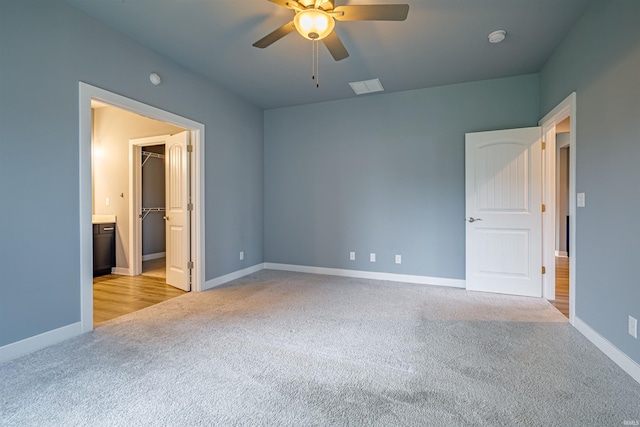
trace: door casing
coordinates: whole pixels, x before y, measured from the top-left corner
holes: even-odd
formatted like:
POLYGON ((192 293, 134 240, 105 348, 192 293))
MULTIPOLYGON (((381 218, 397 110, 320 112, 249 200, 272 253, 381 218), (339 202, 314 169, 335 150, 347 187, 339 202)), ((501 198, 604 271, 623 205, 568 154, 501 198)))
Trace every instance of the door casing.
MULTIPOLYGON (((569 144, 571 148, 569 152, 569 206, 570 226, 569 244, 571 251, 569 262, 570 275, 569 280, 569 321, 573 326, 575 315, 576 275, 576 261, 578 253, 576 246, 576 155, 577 149, 576 126, 576 95, 574 91, 542 118, 538 123, 542 128, 543 135, 552 134, 553 138, 548 138, 546 149, 543 154, 546 167, 543 184, 545 189, 543 196, 543 203, 550 204, 554 208, 546 210, 548 214, 543 216, 543 235, 547 238, 543 239, 543 264, 548 265, 555 265, 555 236, 556 222, 555 218, 556 178, 556 147, 555 126, 570 116, 569 144)), ((549 299, 555 299, 555 268, 550 272, 548 268, 547 273, 543 277, 543 297, 549 299)))
POLYGON ((191 231, 191 258, 194 263, 192 274, 192 291, 198 292, 202 290, 205 279, 205 223, 204 149, 205 125, 189 119, 83 82, 79 82, 79 212, 80 246, 79 268, 80 278, 80 308, 82 333, 93 330, 93 311, 92 230, 91 137, 92 130, 91 101, 93 99, 157 120, 172 124, 190 131, 193 148, 193 158, 190 178, 192 191, 192 202, 194 206, 191 231))
POLYGON ((142 204, 142 147, 157 145, 164 145, 166 139, 171 135, 161 135, 149 137, 129 140, 129 223, 130 227, 129 242, 129 269, 133 277, 142 274, 142 228, 138 220, 143 207, 142 204))

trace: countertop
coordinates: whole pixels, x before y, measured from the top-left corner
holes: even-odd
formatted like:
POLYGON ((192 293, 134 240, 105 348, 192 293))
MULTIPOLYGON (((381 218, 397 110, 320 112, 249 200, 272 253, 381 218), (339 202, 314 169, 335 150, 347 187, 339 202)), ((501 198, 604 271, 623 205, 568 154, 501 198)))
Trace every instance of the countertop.
POLYGON ((92 215, 92 224, 99 224, 116 223, 116 215, 92 215))

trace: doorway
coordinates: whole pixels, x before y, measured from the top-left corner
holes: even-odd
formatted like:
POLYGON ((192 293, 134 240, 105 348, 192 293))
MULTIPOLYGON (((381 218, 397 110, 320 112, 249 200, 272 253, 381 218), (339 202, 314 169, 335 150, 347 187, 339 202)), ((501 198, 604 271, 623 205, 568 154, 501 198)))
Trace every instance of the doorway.
POLYGON ((551 300, 553 305, 564 315, 568 318, 569 314, 570 268, 569 263, 571 251, 569 238, 571 229, 570 224, 569 208, 570 204, 569 198, 570 192, 569 183, 570 169, 570 116, 556 125, 556 204, 555 208, 556 220, 555 263, 555 299, 551 300))
POLYGON ((543 228, 543 261, 548 267, 543 279, 543 297, 562 307, 563 314, 568 314, 569 322, 574 324, 576 287, 575 272, 576 256, 576 180, 575 167, 577 146, 576 139, 576 93, 573 92, 538 122, 542 126, 546 147, 544 155, 544 201, 550 214, 544 217, 543 228), (555 283, 559 283, 558 289, 555 283))
POLYGON ((186 129, 191 141, 192 165, 191 174, 185 178, 191 184, 193 209, 189 214, 192 225, 189 234, 188 246, 184 248, 191 261, 192 290, 197 292, 202 289, 204 278, 204 241, 204 181, 203 177, 204 163, 203 143, 204 137, 204 125, 194 121, 87 84, 79 82, 80 101, 80 136, 79 141, 80 163, 80 261, 79 265, 81 290, 80 304, 82 332, 93 330, 93 289, 92 210, 93 206, 92 175, 92 146, 91 141, 92 119, 91 104, 92 100, 97 101, 120 108, 124 110, 186 129))
POLYGON ((144 263, 158 264, 158 259, 164 259, 164 277, 167 284, 186 291, 191 290, 190 251, 190 236, 192 200, 189 182, 190 169, 189 142, 189 132, 184 131, 169 135, 163 135, 129 140, 129 169, 130 185, 129 222, 131 229, 129 242, 130 246, 130 263, 133 275, 141 275, 144 271, 144 263))
POLYGON ((164 219, 166 212, 165 158, 165 144, 147 146, 142 148, 142 162, 140 166, 142 168, 141 197, 142 210, 138 215, 142 224, 141 243, 141 275, 166 279, 166 229, 164 219))

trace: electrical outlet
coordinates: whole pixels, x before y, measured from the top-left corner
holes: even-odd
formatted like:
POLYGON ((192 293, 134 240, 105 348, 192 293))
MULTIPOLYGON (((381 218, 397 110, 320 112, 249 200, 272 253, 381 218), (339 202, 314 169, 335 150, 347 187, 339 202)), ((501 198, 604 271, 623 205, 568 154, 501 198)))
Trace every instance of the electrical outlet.
POLYGON ((349 260, 354 261, 356 259, 355 254, 355 252, 350 252, 349 255, 349 260))
POLYGON ((376 254, 374 253, 370 253, 370 262, 376 262, 376 254))
POLYGON ((577 203, 577 207, 585 207, 586 205, 585 197, 585 193, 577 193, 576 198, 577 203))
POLYGON ((631 316, 629 316, 628 327, 628 331, 630 335, 637 339, 637 319, 631 316))
POLYGON ((244 251, 240 251, 239 255, 239 259, 242 260, 244 260, 244 251))
POLYGON ((401 264, 402 262, 402 260, 401 255, 395 255, 395 263, 397 264, 401 264))
POLYGON ((110 206, 110 199, 107 197, 105 201, 105 206, 110 206))

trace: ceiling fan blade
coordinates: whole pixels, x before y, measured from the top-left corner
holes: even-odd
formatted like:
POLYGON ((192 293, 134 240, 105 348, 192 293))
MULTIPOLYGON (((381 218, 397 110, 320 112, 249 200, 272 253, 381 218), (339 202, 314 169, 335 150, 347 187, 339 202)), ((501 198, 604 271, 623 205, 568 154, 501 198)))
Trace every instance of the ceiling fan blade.
POLYGON ((269 46, 283 37, 296 30, 293 20, 277 29, 253 44, 254 47, 261 48, 265 48, 269 46))
POLYGON ((408 14, 409 5, 407 4, 396 4, 392 5, 364 5, 342 6, 337 7, 333 10, 332 15, 336 20, 341 21, 375 20, 400 21, 406 20, 408 14), (334 16, 333 12, 337 12, 334 16))
POLYGON ((348 57, 349 55, 346 49, 335 31, 332 31, 328 36, 322 39, 323 42, 335 60, 339 61, 348 57))

